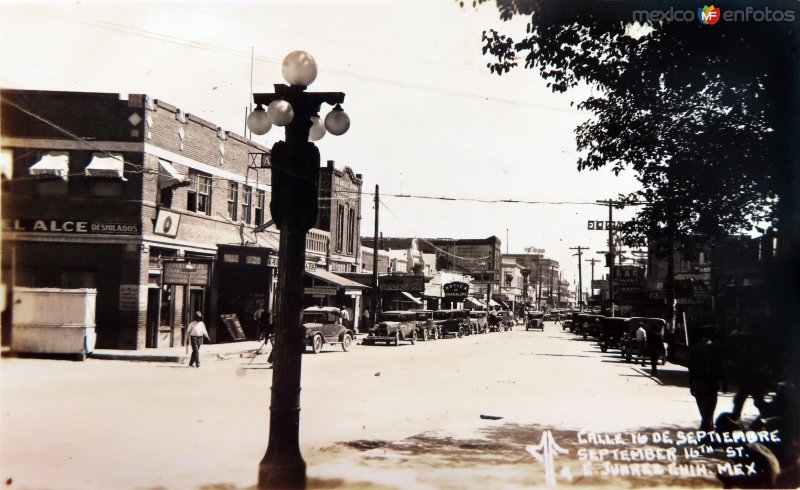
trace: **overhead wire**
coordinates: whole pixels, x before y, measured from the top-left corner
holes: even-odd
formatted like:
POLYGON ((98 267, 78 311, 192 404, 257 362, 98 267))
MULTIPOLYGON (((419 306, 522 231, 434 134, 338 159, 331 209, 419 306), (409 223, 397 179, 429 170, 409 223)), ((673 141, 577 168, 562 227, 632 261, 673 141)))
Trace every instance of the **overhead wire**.
MULTIPOLYGON (((250 52, 208 43, 186 39, 178 36, 170 35, 122 25, 107 21, 77 17, 42 9, 28 9, 33 11, 75 22, 138 36, 190 47, 206 51, 246 58, 277 65, 281 64, 283 60, 263 55, 254 55, 250 52)), ((329 68, 320 67, 318 71, 352 79, 397 87, 414 89, 424 91, 499 103, 531 107, 574 114, 582 114, 582 112, 571 108, 554 106, 532 102, 499 97, 495 97, 420 84, 394 80, 329 68)))

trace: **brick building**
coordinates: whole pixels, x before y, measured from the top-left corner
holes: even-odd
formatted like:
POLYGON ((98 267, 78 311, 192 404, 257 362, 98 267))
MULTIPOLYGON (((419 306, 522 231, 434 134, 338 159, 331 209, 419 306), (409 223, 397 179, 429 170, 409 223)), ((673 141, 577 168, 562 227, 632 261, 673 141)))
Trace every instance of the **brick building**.
MULTIPOLYGON (((270 194, 269 149, 225 130, 165 102, 142 95, 13 90, 2 90, 2 209, 3 213, 2 278, 10 292, 16 286, 69 288, 88 287, 97 289, 97 347, 135 349, 181 344, 188 311, 203 311, 213 341, 257 337, 253 313, 260 305, 271 306, 279 234, 271 224, 269 208, 270 194), (239 318, 241 329, 222 321, 222 316, 239 318)), ((329 225, 324 229, 312 229, 307 239, 309 282, 337 282, 340 278, 327 272, 332 262, 329 243, 339 239, 338 229, 329 225)), ((338 186, 359 189, 345 205, 346 234, 358 233, 360 178, 348 169, 340 173, 330 165, 323 171, 334 190, 338 186)), ((354 264, 359 246, 343 241, 340 255, 354 264)), ((9 307, 3 314, 3 344, 9 344, 12 320, 9 307)))

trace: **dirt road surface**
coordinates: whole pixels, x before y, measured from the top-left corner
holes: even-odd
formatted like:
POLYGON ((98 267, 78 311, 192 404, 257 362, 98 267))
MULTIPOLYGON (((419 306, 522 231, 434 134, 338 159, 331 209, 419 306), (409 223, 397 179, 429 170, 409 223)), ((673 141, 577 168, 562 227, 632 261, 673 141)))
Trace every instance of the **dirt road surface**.
MULTIPOLYGON (((334 346, 303 357, 301 444, 311 488, 526 488, 548 484, 564 487, 719 487, 712 474, 692 474, 682 448, 673 444, 679 459, 663 459, 662 469, 676 463, 675 474, 650 475, 660 457, 654 452, 639 464, 636 451, 651 448, 654 431, 675 438, 678 431, 694 430, 699 422, 695 402, 688 392, 685 369, 667 363, 656 380, 642 367, 624 363, 613 351, 602 355, 594 342, 581 340, 548 322, 543 332, 516 327, 514 331, 393 346, 355 346, 349 354, 334 346), (605 466, 599 461, 587 465, 587 458, 603 449, 632 449, 633 462, 605 466), (631 444, 636 434, 651 435, 648 443, 631 444)), ((42 489, 216 489, 253 488, 258 464, 267 446, 269 393, 272 373, 264 355, 204 361, 200 370, 181 365, 92 360, 84 362, 7 358, 0 361, 2 381, 1 474, 7 488, 42 489)), ((730 398, 721 395, 717 413, 730 408, 730 398)), ((755 414, 748 403, 746 416, 755 414)))

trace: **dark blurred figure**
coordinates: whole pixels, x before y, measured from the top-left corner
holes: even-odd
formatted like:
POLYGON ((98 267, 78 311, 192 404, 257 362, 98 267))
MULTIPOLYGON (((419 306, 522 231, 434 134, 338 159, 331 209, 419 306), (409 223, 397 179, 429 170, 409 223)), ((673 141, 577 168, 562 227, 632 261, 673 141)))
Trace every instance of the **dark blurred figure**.
POLYGON ((733 364, 734 379, 737 385, 737 391, 733 398, 732 414, 737 418, 741 418, 743 408, 748 396, 752 396, 755 407, 761 412, 765 406, 765 396, 770 388, 772 375, 766 357, 766 353, 762 347, 762 343, 758 335, 750 332, 737 332, 732 335, 735 348, 733 364))
POLYGON ((722 358, 720 348, 716 341, 716 332, 714 326, 707 326, 700 329, 701 340, 694 344, 689 350, 688 365, 690 384, 690 392, 695 398, 701 417, 700 430, 709 432, 714 430, 714 413, 717 405, 719 385, 722 372, 722 358))
POLYGON ((646 342, 646 349, 647 353, 650 358, 651 369, 651 373, 653 376, 657 376, 657 367, 659 359, 665 355, 664 340, 662 332, 660 328, 654 327, 647 333, 646 342))

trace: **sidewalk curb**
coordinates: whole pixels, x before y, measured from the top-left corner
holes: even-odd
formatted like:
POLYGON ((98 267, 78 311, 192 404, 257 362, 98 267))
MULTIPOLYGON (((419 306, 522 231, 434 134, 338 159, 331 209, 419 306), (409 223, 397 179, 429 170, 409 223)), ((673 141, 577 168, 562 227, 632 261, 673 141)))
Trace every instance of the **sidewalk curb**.
POLYGON ((99 353, 95 352, 88 355, 90 359, 107 360, 136 361, 143 362, 162 362, 183 364, 188 361, 189 355, 169 355, 161 354, 149 355, 126 353, 99 353))

